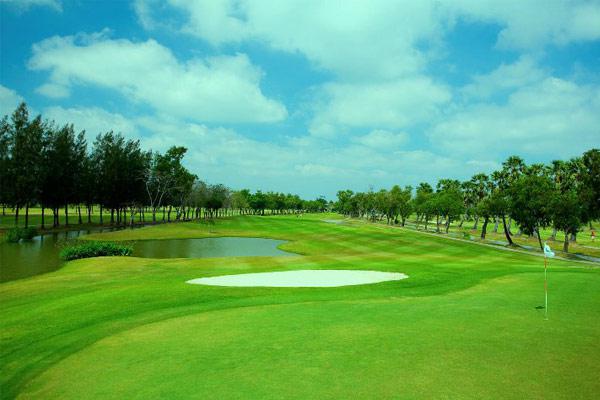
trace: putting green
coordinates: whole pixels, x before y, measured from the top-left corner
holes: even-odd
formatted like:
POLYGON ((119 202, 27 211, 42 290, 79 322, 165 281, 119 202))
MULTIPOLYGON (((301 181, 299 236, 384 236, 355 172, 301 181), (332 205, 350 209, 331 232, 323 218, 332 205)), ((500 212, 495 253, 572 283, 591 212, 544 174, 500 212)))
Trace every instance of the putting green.
POLYGON ((597 372, 600 349, 596 339, 600 328, 600 271, 561 261, 551 260, 549 321, 544 321, 544 311, 536 308, 543 303, 543 265, 539 258, 401 230, 353 223, 338 225, 318 221, 321 217, 245 217, 217 222, 216 226, 176 224, 108 234, 107 238, 159 237, 256 236, 289 240, 281 249, 302 253, 304 257, 254 257, 199 259, 100 258, 75 261, 55 273, 0 285, 0 321, 2 397, 58 399, 103 398, 272 398, 446 398, 559 399, 594 398, 600 391, 597 372), (343 268, 347 270, 373 270, 410 275, 409 279, 366 285, 320 288, 223 287, 185 284, 190 279, 249 273, 343 268))

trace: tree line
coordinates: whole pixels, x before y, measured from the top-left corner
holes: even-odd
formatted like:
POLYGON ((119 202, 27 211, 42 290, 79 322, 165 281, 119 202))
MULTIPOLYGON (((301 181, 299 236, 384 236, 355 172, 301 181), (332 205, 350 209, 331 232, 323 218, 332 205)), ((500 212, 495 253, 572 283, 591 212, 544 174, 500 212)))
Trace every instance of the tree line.
POLYGON ((489 174, 478 173, 465 182, 452 179, 440 179, 434 187, 425 182, 419 184, 414 191, 409 185, 403 189, 396 185, 389 190, 361 192, 355 193, 350 190, 338 191, 335 209, 344 215, 375 220, 386 219, 388 224, 405 224, 409 215, 416 215, 415 224, 427 230, 430 222, 434 223, 436 232, 443 230, 448 233, 451 223, 456 220, 461 228, 466 221, 473 222, 472 229, 477 229, 481 221, 481 238, 485 239, 489 223, 494 222, 494 232, 497 232, 500 224, 509 245, 513 245, 513 224, 518 225, 516 235, 524 234, 537 237, 540 248, 544 249, 539 232, 542 228, 553 227, 552 237, 555 238, 557 231, 563 231, 565 235, 563 250, 568 253, 569 241, 575 241, 578 231, 584 226, 600 218, 600 149, 593 149, 567 161, 555 160, 550 165, 540 164, 527 165, 519 156, 511 156, 502 164, 502 168, 489 174))
POLYGON ((329 204, 323 199, 304 200, 297 195, 257 191, 253 193, 246 189, 234 191, 221 184, 207 184, 181 165, 186 152, 186 147, 175 146, 162 153, 142 149, 138 140, 127 140, 121 135, 111 131, 98 135, 89 150, 84 131, 76 133, 73 124, 58 125, 51 121, 43 120, 41 115, 31 118, 26 104, 22 102, 10 116, 6 115, 0 121, 0 202, 4 216, 7 207, 14 209, 16 227, 21 212, 25 214, 24 225, 28 228, 30 208, 40 206, 42 213, 41 228, 45 228, 47 212, 51 213, 53 227, 59 226, 61 212, 66 225, 75 218, 79 224, 92 222, 94 207, 98 207, 100 223, 129 224, 144 222, 165 222, 219 217, 237 212, 241 214, 276 214, 324 211, 329 204), (76 215, 70 217, 69 209, 75 207, 76 215))

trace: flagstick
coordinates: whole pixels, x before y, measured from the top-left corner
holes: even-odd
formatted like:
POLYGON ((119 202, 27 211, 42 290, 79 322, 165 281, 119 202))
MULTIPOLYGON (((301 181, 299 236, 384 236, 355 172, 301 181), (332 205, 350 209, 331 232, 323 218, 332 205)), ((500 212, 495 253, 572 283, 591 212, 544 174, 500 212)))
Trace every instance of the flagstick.
POLYGON ((548 315, 547 317, 548 311, 548 297, 547 278, 547 258, 548 257, 544 256, 544 277, 545 297, 545 308, 544 306, 545 312, 545 320, 548 320, 548 315))

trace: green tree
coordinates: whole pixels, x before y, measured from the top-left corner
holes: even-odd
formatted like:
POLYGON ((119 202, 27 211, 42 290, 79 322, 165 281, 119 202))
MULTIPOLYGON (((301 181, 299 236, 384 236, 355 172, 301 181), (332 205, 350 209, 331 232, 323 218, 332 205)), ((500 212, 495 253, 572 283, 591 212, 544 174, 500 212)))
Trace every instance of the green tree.
POLYGON ((465 208, 463 199, 463 195, 460 189, 460 184, 457 180, 456 182, 440 186, 440 190, 436 192, 435 201, 435 209, 438 215, 438 224, 437 229, 439 232, 439 217, 443 217, 445 220, 445 232, 448 233, 451 222, 457 218, 463 213, 465 208))
POLYGON ((244 214, 246 210, 250 207, 250 191, 247 189, 243 189, 232 193, 232 207, 237 208, 240 214, 244 214))
POLYGON ((484 218, 484 222, 482 226, 481 235, 480 234, 481 239, 486 239, 487 228, 490 218, 494 217, 496 218, 500 218, 508 213, 508 203, 506 197, 495 190, 479 202, 477 206, 477 213, 484 218))
POLYGON ((465 194, 465 207, 472 212, 475 216, 474 224, 472 229, 477 229, 480 216, 483 216, 478 211, 480 210, 479 205, 489 194, 491 187, 489 177, 483 173, 475 174, 468 182, 463 183, 463 191, 465 194))
POLYGON ((29 207, 36 203, 40 188, 40 170, 44 127, 40 115, 29 122, 29 113, 26 105, 23 101, 12 114, 12 123, 8 141, 12 155, 8 164, 7 172, 7 179, 11 182, 12 192, 10 196, 15 207, 15 225, 18 225, 19 209, 25 207, 25 227, 28 226, 29 207))
POLYGON ((556 191, 550 207, 550 217, 555 228, 559 230, 564 231, 565 235, 563 247, 563 252, 568 252, 569 248, 569 236, 577 232, 584 221, 585 209, 585 205, 581 200, 575 190, 568 190, 563 192, 556 191))
POLYGON ((600 149, 591 149, 583 154, 581 160, 582 166, 579 178, 582 184, 581 193, 582 191, 582 199, 585 203, 585 220, 590 221, 596 220, 600 218, 600 149))
POLYGON ((173 193, 181 182, 178 182, 185 170, 181 163, 187 150, 185 147, 177 146, 171 146, 164 155, 159 153, 153 153, 150 157, 144 176, 144 184, 152 214, 152 221, 156 224, 156 212, 162 206, 164 201, 173 193))
MULTIPOLYGON (((493 188, 497 191, 497 196, 501 196, 505 198, 506 204, 509 204, 508 196, 509 182, 507 177, 508 173, 504 170, 499 171, 494 171, 491 176, 491 184, 493 188)), ((514 245, 513 241, 510 234, 508 225, 506 221, 506 215, 509 209, 508 206, 505 210, 506 212, 496 218, 501 219, 503 226, 503 230, 507 241, 510 246, 514 245)))
POLYGON ((11 126, 8 120, 8 116, 4 116, 0 121, 0 203, 2 206, 2 215, 5 216, 5 208, 11 201, 11 191, 8 184, 10 177, 10 173, 9 169, 11 165, 10 142, 11 138, 10 136, 11 126))
POLYGON ((530 235, 536 235, 541 249, 543 250, 543 247, 539 230, 550 225, 552 216, 551 203, 555 194, 553 183, 550 178, 545 176, 531 175, 523 175, 512 184, 509 190, 509 202, 510 214, 514 220, 518 223, 524 233, 530 235))
POLYGON ((416 223, 416 227, 418 230, 419 223, 424 219, 425 230, 427 230, 428 221, 433 211, 432 205, 430 199, 433 195, 433 189, 430 184, 423 182, 418 185, 416 192, 416 196, 413 202, 413 207, 417 215, 416 223))

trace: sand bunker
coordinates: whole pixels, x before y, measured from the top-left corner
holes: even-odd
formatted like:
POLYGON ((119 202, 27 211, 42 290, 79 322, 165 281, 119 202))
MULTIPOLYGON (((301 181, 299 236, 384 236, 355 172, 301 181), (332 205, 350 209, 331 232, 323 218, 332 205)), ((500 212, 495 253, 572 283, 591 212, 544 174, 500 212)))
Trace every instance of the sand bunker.
POLYGON ((192 284, 220 286, 257 287, 333 287, 353 285, 371 284, 386 281, 399 280, 408 278, 408 276, 402 273, 395 273, 375 271, 359 270, 297 270, 295 271, 271 272, 228 275, 194 279, 186 282, 192 284))

